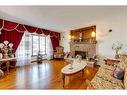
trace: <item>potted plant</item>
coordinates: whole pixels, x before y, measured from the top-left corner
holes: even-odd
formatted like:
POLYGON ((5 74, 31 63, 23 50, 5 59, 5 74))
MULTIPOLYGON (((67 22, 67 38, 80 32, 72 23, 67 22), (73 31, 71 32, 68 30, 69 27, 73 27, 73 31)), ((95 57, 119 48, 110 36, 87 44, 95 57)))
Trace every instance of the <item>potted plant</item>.
POLYGON ((118 59, 119 57, 119 52, 122 48, 123 46, 124 45, 119 42, 117 42, 117 43, 112 45, 112 49, 115 50, 115 58, 118 59))

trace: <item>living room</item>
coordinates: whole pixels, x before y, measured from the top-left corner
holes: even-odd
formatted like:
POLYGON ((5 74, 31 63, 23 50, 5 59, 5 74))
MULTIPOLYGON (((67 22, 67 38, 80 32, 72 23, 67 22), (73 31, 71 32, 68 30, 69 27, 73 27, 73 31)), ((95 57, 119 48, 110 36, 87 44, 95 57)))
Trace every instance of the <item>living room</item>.
POLYGON ((126 33, 126 23, 127 12, 126 14, 127 6, 0 6, 0 63, 0 89, 60 89, 64 90, 71 89, 78 89, 82 90, 91 89, 97 89, 105 90, 109 89, 112 90, 114 89, 119 90, 127 89, 127 78, 126 61, 127 57, 126 50, 127 52, 126 33))

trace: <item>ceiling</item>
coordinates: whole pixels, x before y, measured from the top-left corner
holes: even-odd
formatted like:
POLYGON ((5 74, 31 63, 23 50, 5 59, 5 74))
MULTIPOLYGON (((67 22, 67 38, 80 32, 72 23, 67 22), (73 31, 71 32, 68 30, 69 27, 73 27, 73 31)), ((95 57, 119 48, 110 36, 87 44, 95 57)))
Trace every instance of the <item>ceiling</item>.
MULTIPOLYGON (((0 6, 0 18, 16 22, 23 24, 25 24, 47 29, 52 30, 59 32, 69 31, 70 30, 83 27, 89 23, 92 22, 95 22, 100 20, 115 19, 113 20, 124 18, 124 20, 127 20, 127 6, 0 6)), ((96 23, 92 23, 94 24, 96 23)))

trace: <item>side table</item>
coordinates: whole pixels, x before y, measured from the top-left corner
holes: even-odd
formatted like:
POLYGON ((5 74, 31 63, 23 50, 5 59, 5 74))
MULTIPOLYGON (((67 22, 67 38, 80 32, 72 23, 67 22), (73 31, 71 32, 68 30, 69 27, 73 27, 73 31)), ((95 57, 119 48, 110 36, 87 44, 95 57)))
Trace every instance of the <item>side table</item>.
POLYGON ((118 64, 120 61, 120 59, 110 58, 106 58, 104 59, 105 63, 105 64, 114 65, 118 64))
POLYGON ((0 59, 0 67, 1 69, 6 68, 7 68, 7 75, 9 73, 9 69, 10 67, 15 68, 15 66, 13 66, 9 63, 12 61, 15 61, 16 63, 16 58, 9 58, 5 59, 0 59), (1 67, 1 66, 4 62, 6 65, 5 67, 1 67))

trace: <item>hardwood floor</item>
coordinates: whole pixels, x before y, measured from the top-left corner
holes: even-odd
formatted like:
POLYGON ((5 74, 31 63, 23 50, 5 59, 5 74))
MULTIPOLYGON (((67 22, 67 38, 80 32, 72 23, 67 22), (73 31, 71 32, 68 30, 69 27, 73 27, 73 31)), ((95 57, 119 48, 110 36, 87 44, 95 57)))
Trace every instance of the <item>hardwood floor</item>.
POLYGON ((94 76, 96 73, 99 67, 92 68, 90 67, 86 67, 84 71, 84 77, 82 78, 80 73, 77 74, 73 76, 72 75, 69 82, 65 87, 65 88, 62 87, 62 80, 61 69, 68 64, 64 61, 52 61, 48 62, 45 62, 39 65, 35 64, 29 65, 31 66, 26 66, 18 68, 15 71, 14 69, 10 70, 10 71, 9 75, 5 75, 4 78, 0 79, 0 89, 82 89, 86 89, 86 86, 85 79, 87 79, 91 80, 94 76))

